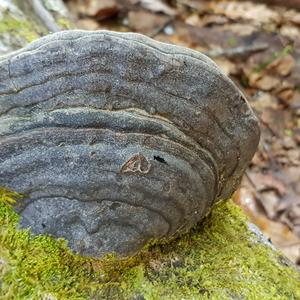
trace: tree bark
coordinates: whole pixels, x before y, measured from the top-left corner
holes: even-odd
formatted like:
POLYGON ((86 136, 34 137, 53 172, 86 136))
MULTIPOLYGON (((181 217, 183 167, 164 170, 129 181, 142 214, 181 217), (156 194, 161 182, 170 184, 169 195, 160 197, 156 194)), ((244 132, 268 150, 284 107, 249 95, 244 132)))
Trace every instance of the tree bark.
POLYGON ((24 46, 28 43, 37 38, 52 32, 66 29, 70 29, 75 27, 70 19, 68 11, 61 0, 25 0, 27 1, 19 0, 15 1, 11 0, 2 0, 0 3, 0 55, 20 48, 24 46))

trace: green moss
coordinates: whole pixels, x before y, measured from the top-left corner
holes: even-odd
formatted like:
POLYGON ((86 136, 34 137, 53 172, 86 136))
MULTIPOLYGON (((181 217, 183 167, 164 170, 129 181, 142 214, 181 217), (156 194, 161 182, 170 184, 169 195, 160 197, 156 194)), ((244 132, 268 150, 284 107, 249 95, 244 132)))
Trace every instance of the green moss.
MULTIPOLYGON (((117 259, 113 254, 100 260, 87 259, 71 253, 63 240, 54 240, 46 236, 32 237, 28 231, 17 229, 18 216, 7 203, 7 199, 0 201, 0 271, 2 281, 0 295, 2 299, 133 299, 139 295, 147 299, 300 299, 300 286, 299 275, 294 268, 284 263, 280 254, 262 243, 257 242, 256 236, 248 230, 247 221, 239 209, 230 201, 218 204, 202 224, 197 225, 188 233, 168 243, 161 244, 153 243, 137 255, 126 259, 117 259)), ((0 197, 5 198, 13 195, 3 191, 0 197)))
POLYGON ((235 47, 239 44, 238 43, 237 39, 233 36, 231 37, 227 40, 228 45, 231 47, 235 47))
POLYGON ((57 25, 63 30, 68 30, 75 29, 75 25, 72 23, 71 23, 69 19, 62 17, 61 17, 56 20, 57 25))
MULTIPOLYGON (((39 32, 40 29, 36 28, 36 25, 32 23, 25 19, 18 19, 13 17, 9 15, 4 15, 3 19, 0 22, 0 35, 7 34, 9 34, 10 37, 18 39, 24 39, 27 43, 31 42, 39 37, 39 35, 35 32, 39 32)), ((40 32, 43 33, 45 32, 40 32)))
POLYGON ((11 205, 15 204, 16 200, 24 198, 19 194, 15 192, 13 192, 5 188, 0 188, 0 203, 7 204, 7 205, 11 205))

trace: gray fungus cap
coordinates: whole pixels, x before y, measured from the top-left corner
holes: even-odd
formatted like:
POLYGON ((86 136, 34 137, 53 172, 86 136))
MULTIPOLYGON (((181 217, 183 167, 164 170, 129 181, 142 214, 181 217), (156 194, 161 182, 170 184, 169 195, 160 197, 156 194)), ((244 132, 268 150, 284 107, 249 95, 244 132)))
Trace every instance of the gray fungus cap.
POLYGON ((102 31, 90 32, 74 30, 55 33, 42 38, 20 50, 0 58, 0 185, 24 194, 25 198, 16 204, 15 209, 21 216, 20 227, 30 227, 34 234, 49 234, 67 239, 71 248, 83 255, 98 257, 110 252, 126 255, 134 253, 151 239, 169 238, 187 230, 207 214, 213 204, 222 199, 229 198, 239 184, 244 171, 255 152, 259 139, 259 128, 257 120, 245 98, 229 78, 225 76, 209 58, 192 50, 158 42, 139 34, 102 31))

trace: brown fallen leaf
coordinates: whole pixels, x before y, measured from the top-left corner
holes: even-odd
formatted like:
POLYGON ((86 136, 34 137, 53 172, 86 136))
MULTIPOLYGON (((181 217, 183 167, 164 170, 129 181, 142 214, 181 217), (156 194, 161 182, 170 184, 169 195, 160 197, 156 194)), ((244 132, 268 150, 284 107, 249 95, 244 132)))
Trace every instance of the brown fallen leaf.
POLYGON ((284 149, 287 150, 296 149, 297 145, 296 146, 296 141, 290 136, 285 136, 282 140, 281 142, 284 149))
POLYGON ((289 207, 289 209, 285 210, 284 214, 282 215, 281 220, 287 224, 290 228, 292 228, 295 233, 300 237, 300 203, 295 203, 295 204, 289 207))
POLYGON ((257 217, 263 214, 263 210, 259 206, 256 200, 255 191, 254 189, 251 185, 250 186, 244 176, 241 187, 235 192, 232 198, 234 202, 241 206, 247 215, 253 220, 257 217))
POLYGON ((202 27, 203 25, 202 21, 198 13, 194 13, 192 14, 185 19, 185 23, 189 25, 195 26, 202 27))
POLYGON ((196 12, 197 14, 201 14, 210 13, 211 11, 210 5, 209 1, 189 0, 176 0, 176 5, 179 11, 179 14, 191 12, 196 12))
POLYGON ((193 13, 185 19, 185 23, 194 26, 201 27, 215 25, 223 25, 229 22, 228 18, 227 18, 224 16, 212 14, 208 15, 204 15, 202 18, 198 13, 193 13))
POLYGON ((289 54, 279 57, 269 64, 266 68, 266 70, 268 70, 272 72, 272 75, 274 71, 277 75, 285 76, 289 75, 292 71, 296 64, 296 59, 295 61, 294 57, 289 54))
POLYGON ((255 96, 252 97, 253 100, 252 105, 256 110, 260 112, 267 108, 272 108, 276 109, 277 107, 277 102, 275 97, 269 93, 268 92, 258 91, 255 96))
POLYGON ((93 17, 97 18, 99 20, 103 20, 111 17, 115 15, 119 12, 119 8, 118 4, 116 0, 100 0, 102 1, 94 0, 83 0, 85 1, 76 0, 75 2, 78 13, 86 16, 93 17))
POLYGON ((290 24, 286 24, 282 26, 281 25, 280 32, 283 36, 286 36, 292 39, 299 39, 300 37, 300 29, 295 25, 290 24))
POLYGON ((259 173, 253 174, 250 175, 251 180, 255 183, 256 189, 259 192, 267 191, 269 190, 273 190, 280 196, 282 196, 286 194, 287 190, 286 184, 282 181, 282 179, 278 177, 273 173, 270 172, 266 174, 259 173))
POLYGON ((259 193, 258 193, 256 198, 264 208, 265 211, 267 216, 270 220, 276 220, 278 216, 278 208, 281 200, 279 195, 273 190, 266 190, 259 193))
POLYGON ((142 10, 138 10, 136 11, 130 11, 128 15, 128 25, 131 29, 131 30, 142 33, 151 37, 155 36, 157 34, 170 22, 172 18, 168 16, 165 15, 152 13, 148 11, 142 10))
POLYGON ((268 219, 261 216, 255 220, 257 224, 260 228, 271 240, 273 244, 277 247, 292 261, 296 263, 300 256, 300 238, 283 223, 273 221, 268 219))
POLYGON ((226 17, 221 15, 211 14, 210 15, 206 15, 201 18, 202 24, 202 26, 208 26, 216 24, 219 25, 223 25, 229 22, 229 19, 226 17))
POLYGON ((100 28, 100 26, 98 22, 91 18, 84 18, 86 19, 81 19, 77 21, 77 26, 82 29, 87 30, 96 30, 100 28))
POLYGON ((296 263, 299 259, 300 255, 300 238, 285 224, 281 222, 275 221, 269 219, 265 216, 263 211, 260 209, 256 200, 255 193, 252 186, 247 183, 247 179, 244 178, 242 182, 241 188, 234 194, 233 198, 234 202, 241 206, 252 222, 258 226, 262 230, 266 236, 270 238, 273 244, 277 247, 292 261, 296 263))
POLYGON ((269 8, 263 4, 254 4, 250 2, 245 2, 221 1, 215 2, 217 1, 211 1, 211 7, 214 11, 216 13, 222 14, 229 18, 235 20, 242 19, 247 20, 259 25, 269 23, 275 22, 276 23, 280 22, 281 17, 277 12, 269 8))
POLYGON ((225 29, 229 30, 238 35, 243 36, 249 36, 255 32, 256 30, 257 32, 257 28, 255 25, 240 23, 230 23, 224 25, 224 29, 225 29))
POLYGON ((172 16, 176 15, 176 10, 172 8, 164 2, 161 0, 139 0, 138 2, 140 5, 142 7, 153 12, 160 12, 170 16, 172 16))
POLYGON ((231 75, 238 74, 238 70, 237 65, 232 62, 228 59, 222 57, 218 57, 213 59, 216 64, 221 68, 226 75, 231 75))
MULTIPOLYGON (((280 5, 286 7, 297 9, 299 9, 300 11, 300 4, 299 0, 266 0, 252 0, 252 1, 261 3, 262 2, 263 2, 271 6, 272 5, 280 5)), ((247 0, 242 0, 245 1, 249 1, 247 0)))
POLYGON ((285 21, 295 23, 293 24, 300 25, 300 12, 298 12, 295 10, 289 9, 291 10, 287 10, 283 13, 283 17, 285 21))
POLYGON ((276 77, 270 75, 266 75, 262 73, 253 72, 251 73, 250 73, 248 77, 249 81, 249 84, 254 87, 255 87, 264 91, 269 91, 277 87, 280 83, 280 79, 279 79, 276 77))

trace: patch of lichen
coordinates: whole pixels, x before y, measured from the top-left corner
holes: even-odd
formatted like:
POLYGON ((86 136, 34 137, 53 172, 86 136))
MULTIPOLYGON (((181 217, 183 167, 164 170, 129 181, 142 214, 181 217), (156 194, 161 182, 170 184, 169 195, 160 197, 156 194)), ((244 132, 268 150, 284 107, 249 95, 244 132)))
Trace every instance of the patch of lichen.
MULTIPOLYGON (((6 35, 6 38, 1 38, 4 40, 9 37, 9 44, 15 46, 15 48, 19 48, 24 46, 29 43, 35 40, 39 37, 48 34, 48 30, 37 21, 21 15, 6 12, 5 11, 0 22, 0 36, 6 35)), ((56 20, 57 25, 63 30, 75 29, 74 25, 71 21, 64 17, 57 17, 56 20)))
POLYGON ((74 24, 67 18, 63 17, 60 17, 56 19, 56 22, 59 27, 63 30, 69 30, 74 29, 76 28, 74 24))
POLYGON ((196 226, 188 233, 168 243, 158 244, 152 243, 137 255, 126 259, 119 259, 112 255, 100 260, 87 259, 71 253, 63 240, 55 240, 46 236, 32 237, 28 230, 17 230, 18 216, 4 198, 17 196, 2 190, 0 196, 0 251, 1 299, 67 299, 132 299, 139 294, 148 299, 300 299, 300 286, 299 275, 294 268, 283 263, 278 253, 262 243, 257 242, 247 226, 247 221, 238 208, 231 202, 219 203, 203 223, 196 226))
POLYGON ((6 35, 10 37, 10 39, 15 39, 15 41, 10 41, 10 43, 19 47, 23 46, 27 43, 31 42, 39 37, 38 33, 40 34, 44 34, 46 33, 44 29, 39 27, 33 22, 31 22, 24 18, 18 18, 8 14, 4 14, 3 19, 0 20, 0 35, 6 35))

